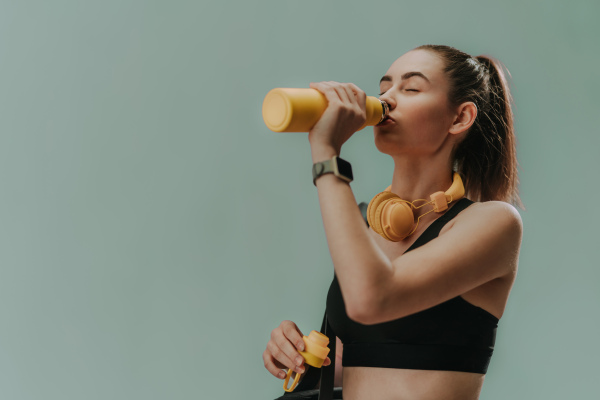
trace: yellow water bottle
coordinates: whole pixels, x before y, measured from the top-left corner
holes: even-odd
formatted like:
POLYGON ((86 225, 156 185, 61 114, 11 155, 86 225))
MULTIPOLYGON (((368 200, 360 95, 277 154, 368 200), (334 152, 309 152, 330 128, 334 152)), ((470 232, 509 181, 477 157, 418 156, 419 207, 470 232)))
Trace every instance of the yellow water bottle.
MULTIPOLYGON (((308 336, 303 336, 305 351, 298 351, 304 359, 306 364, 317 368, 321 368, 330 350, 327 346, 329 343, 329 337, 315 330, 312 330, 308 336)), ((294 372, 293 368, 290 368, 284 382, 283 387, 286 392, 290 392, 294 390, 300 379, 301 375, 296 373, 296 375, 291 386, 288 390, 287 386, 291 376, 294 372)))
MULTIPOLYGON (((325 96, 316 89, 308 88, 276 88, 269 91, 263 100, 262 111, 263 119, 268 128, 275 132, 308 132, 316 124, 327 107, 328 102, 325 96)), ((373 126, 384 120, 389 112, 388 104, 371 95, 366 97, 366 108, 367 116, 366 123, 358 131, 367 126, 373 126)))

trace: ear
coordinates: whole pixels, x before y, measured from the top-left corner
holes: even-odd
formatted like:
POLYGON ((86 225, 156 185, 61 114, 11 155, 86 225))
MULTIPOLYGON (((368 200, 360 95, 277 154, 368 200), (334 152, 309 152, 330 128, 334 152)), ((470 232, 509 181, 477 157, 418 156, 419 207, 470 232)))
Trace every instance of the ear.
POLYGON ((454 134, 459 134, 467 131, 471 127, 474 122, 477 115, 477 109, 476 105, 472 102, 465 102, 458 107, 456 116, 449 130, 449 133, 454 134))

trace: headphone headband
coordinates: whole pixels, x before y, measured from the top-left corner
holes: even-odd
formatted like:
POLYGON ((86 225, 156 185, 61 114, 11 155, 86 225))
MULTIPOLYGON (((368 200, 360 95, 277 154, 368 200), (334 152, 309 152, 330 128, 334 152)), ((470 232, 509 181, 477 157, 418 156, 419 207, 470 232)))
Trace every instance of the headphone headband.
MULTIPOLYGON (((464 197, 465 192, 463 182, 460 176, 457 172, 453 172, 453 182, 450 188, 445 192, 436 192, 430 195, 431 200, 437 203, 434 199, 434 195, 437 198, 439 194, 443 195, 447 203, 457 200, 464 197)), ((387 192, 391 192, 391 184, 383 191, 387 192)))

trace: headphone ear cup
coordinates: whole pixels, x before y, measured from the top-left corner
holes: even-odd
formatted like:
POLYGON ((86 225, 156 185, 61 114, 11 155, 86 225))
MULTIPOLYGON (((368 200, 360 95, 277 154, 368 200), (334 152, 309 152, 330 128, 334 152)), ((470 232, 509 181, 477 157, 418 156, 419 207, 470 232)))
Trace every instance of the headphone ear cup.
POLYGON ((405 238, 414 230, 414 215, 412 210, 405 200, 398 198, 396 199, 390 199, 380 206, 381 210, 380 214, 377 219, 380 221, 382 232, 388 240, 396 242, 405 238))
POLYGON ((398 196, 393 193, 385 191, 376 195, 369 203, 367 210, 367 216, 368 222, 371 228, 376 232, 382 236, 387 239, 387 237, 383 233, 381 229, 381 220, 377 215, 377 211, 382 203, 384 201, 398 196))

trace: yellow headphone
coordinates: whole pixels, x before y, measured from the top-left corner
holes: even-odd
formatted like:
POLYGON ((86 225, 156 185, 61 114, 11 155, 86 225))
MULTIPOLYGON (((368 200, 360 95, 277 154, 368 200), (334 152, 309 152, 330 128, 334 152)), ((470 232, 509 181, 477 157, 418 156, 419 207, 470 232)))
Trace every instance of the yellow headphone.
POLYGON ((444 211, 448 208, 448 204, 463 197, 465 192, 462 180, 457 172, 454 172, 452 186, 445 192, 440 191, 430 195, 431 202, 424 199, 419 199, 412 202, 402 199, 397 195, 391 192, 391 185, 382 192, 376 195, 370 202, 367 209, 367 217, 369 225, 373 228, 373 230, 386 239, 395 242, 402 240, 412 234, 416 229, 421 217, 433 211, 440 213, 444 211), (412 209, 418 209, 428 204, 431 204, 434 208, 418 217, 416 224, 412 209), (426 203, 419 206, 412 204, 417 201, 425 201, 426 203))

